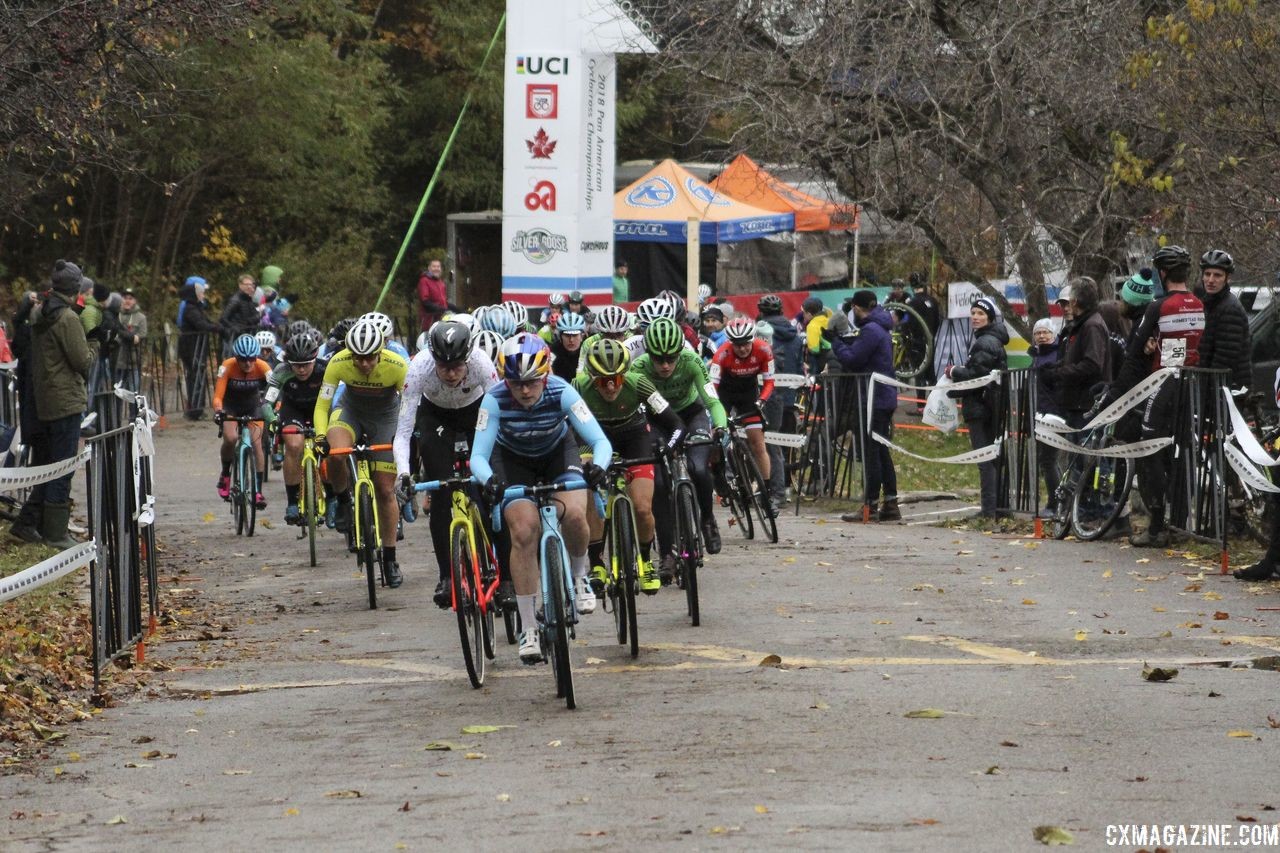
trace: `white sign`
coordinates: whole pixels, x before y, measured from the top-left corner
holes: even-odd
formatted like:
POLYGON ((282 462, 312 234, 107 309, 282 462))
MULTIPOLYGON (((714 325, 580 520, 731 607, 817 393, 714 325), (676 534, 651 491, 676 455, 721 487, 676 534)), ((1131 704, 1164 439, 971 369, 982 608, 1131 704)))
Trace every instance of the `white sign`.
POLYGON ((948 286, 948 310, 947 317, 952 319, 969 318, 972 304, 984 294, 976 286, 969 282, 951 282, 948 286))

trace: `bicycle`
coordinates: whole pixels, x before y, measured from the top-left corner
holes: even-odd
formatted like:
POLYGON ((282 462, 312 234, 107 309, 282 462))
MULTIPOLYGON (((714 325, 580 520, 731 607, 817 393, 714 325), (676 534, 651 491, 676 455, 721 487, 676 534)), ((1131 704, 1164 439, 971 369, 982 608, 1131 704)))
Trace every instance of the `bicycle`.
POLYGON ((263 419, 258 417, 223 415, 217 422, 220 437, 222 423, 233 420, 238 426, 238 435, 232 469, 229 498, 231 512, 235 521, 236 535, 253 536, 256 522, 256 509, 255 496, 260 488, 257 477, 256 463, 253 449, 251 431, 246 427, 255 422, 261 423, 263 419))
POLYGON ((636 600, 638 587, 638 554, 636 524, 634 506, 628 492, 627 467, 651 464, 653 459, 617 460, 610 466, 605 499, 597 498, 597 504, 605 523, 605 545, 610 556, 605 586, 605 607, 613 611, 618 644, 630 643, 630 656, 636 659, 639 651, 636 600))
POLYGON ((906 303, 889 302, 883 307, 890 312, 894 322, 891 332, 893 366, 896 377, 902 381, 913 379, 925 371, 932 360, 934 344, 933 337, 920 314, 906 303))
POLYGON ((370 609, 377 609, 377 585, 387 585, 386 569, 382 559, 377 495, 371 474, 371 457, 373 453, 391 450, 392 444, 367 445, 363 436, 355 446, 348 448, 335 448, 328 451, 329 456, 347 456, 353 475, 352 498, 353 517, 347 531, 349 550, 354 550, 357 556, 357 565, 365 571, 370 609))
POLYGON ((302 486, 300 494, 300 523, 303 529, 299 534, 299 539, 308 538, 310 566, 315 567, 317 563, 316 548, 316 532, 326 512, 326 502, 319 474, 320 462, 315 447, 315 433, 313 427, 285 427, 280 431, 280 435, 301 434, 304 438, 302 456, 300 463, 302 470, 302 486))
POLYGON ((573 583, 566 549, 560 531, 557 507, 551 502, 554 493, 588 488, 583 478, 575 477, 563 482, 528 486, 509 486, 493 510, 493 530, 499 530, 502 522, 502 509, 507 501, 524 498, 535 500, 541 519, 541 536, 539 540, 539 559, 542 611, 537 628, 543 655, 552 665, 558 698, 564 698, 569 709, 576 708, 569 644, 577 621, 573 583))
MULTIPOLYGON (((494 618, 495 600, 500 581, 497 558, 478 505, 470 496, 474 485, 468 462, 470 450, 468 441, 455 442, 454 476, 448 479, 428 481, 414 486, 416 493, 448 491, 451 502, 451 519, 449 531, 452 608, 456 613, 466 669, 472 686, 480 689, 485 679, 485 661, 494 659, 494 618)), ((503 608, 509 636, 514 642, 514 608, 503 608)))
POLYGON ((740 418, 729 418, 728 425, 729 445, 724 454, 725 479, 729 485, 727 500, 734 516, 747 539, 753 539, 755 529, 752 518, 753 513, 770 544, 778 542, 778 534, 767 485, 757 465, 746 438, 744 425, 740 418))
POLYGON ((701 519, 695 490, 689 471, 686 449, 713 442, 712 438, 702 435, 694 435, 686 438, 680 451, 673 453, 663 445, 659 445, 657 459, 664 472, 664 478, 669 487, 676 527, 674 535, 676 562, 676 585, 685 590, 688 614, 694 627, 700 626, 700 605, 698 589, 698 570, 703 564, 704 547, 701 538, 701 519))
MULTIPOLYGON (((1055 539, 1064 539, 1072 531, 1081 541, 1093 541, 1103 536, 1120 516, 1132 487, 1134 468, 1132 460, 1121 457, 1075 453, 1063 474, 1056 494, 1052 533, 1055 539)), ((1104 450, 1118 443, 1114 437, 1114 423, 1090 429, 1084 433, 1078 444, 1087 451, 1104 450)))

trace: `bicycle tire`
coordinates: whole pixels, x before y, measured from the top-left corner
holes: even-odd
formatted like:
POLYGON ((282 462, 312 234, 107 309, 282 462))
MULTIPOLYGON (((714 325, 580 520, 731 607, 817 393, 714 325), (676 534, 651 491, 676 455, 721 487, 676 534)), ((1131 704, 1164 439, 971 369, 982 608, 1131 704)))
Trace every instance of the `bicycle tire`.
POLYGON ((910 330, 905 333, 898 330, 899 322, 894 322, 894 330, 902 338, 918 335, 924 343, 923 352, 918 360, 905 365, 899 363, 909 355, 909 346, 904 342, 901 354, 893 353, 895 375, 900 380, 905 381, 916 377, 925 372, 932 359, 934 344, 933 337, 920 314, 905 303, 895 302, 887 302, 884 307, 893 316, 897 313, 903 316, 901 323, 908 326, 910 330))
POLYGON ((751 502, 760 529, 771 544, 775 544, 779 541, 775 518, 770 513, 768 487, 748 447, 744 449, 745 453, 741 461, 747 472, 746 482, 750 488, 751 502))
POLYGON ((1093 541, 1103 536, 1119 516, 1127 500, 1133 479, 1130 460, 1122 458, 1113 459, 1099 457, 1088 460, 1077 482, 1071 505, 1071 528, 1077 538, 1083 541, 1093 541), (1094 488, 1095 472, 1108 465, 1115 466, 1107 473, 1102 475, 1101 489, 1094 488))
POLYGON ((677 540, 679 552, 678 557, 681 568, 681 584, 685 591, 688 614, 694 627, 700 626, 700 608, 697 571, 701 555, 697 544, 700 533, 698 529, 695 498, 691 484, 683 483, 677 487, 677 540))
POLYGON ((363 565, 366 575, 368 596, 370 609, 377 609, 377 579, 375 575, 374 548, 373 542, 374 532, 370 529, 373 510, 368 488, 362 488, 360 483, 357 483, 356 519, 353 527, 359 527, 356 537, 358 564, 363 565))
POLYGON ((755 540, 755 527, 753 519, 753 503, 749 456, 751 451, 745 446, 745 439, 738 438, 733 441, 731 448, 736 475, 733 484, 737 490, 737 499, 747 523, 746 539, 755 540))
POLYGON ((317 520, 317 507, 315 483, 315 464, 313 459, 303 459, 303 484, 302 497, 303 501, 302 512, 308 538, 310 567, 317 566, 316 544, 317 520))
POLYGON ((732 449, 724 453, 725 477, 728 487, 725 501, 736 525, 744 537, 749 540, 754 538, 754 526, 750 513, 750 507, 741 501, 741 491, 739 485, 740 474, 737 470, 732 449))
POLYGON ((245 467, 242 477, 242 483, 248 486, 242 489, 241 498, 246 518, 246 537, 253 537, 256 521, 256 506, 254 497, 259 488, 256 479, 251 452, 245 451, 242 456, 242 463, 245 467))
POLYGON ((451 580, 454 609, 456 614, 465 665, 471 685, 478 689, 483 685, 485 674, 483 633, 474 581, 477 568, 466 528, 461 526, 454 528, 451 546, 451 580))
POLYGON ((545 628, 551 635, 550 648, 558 698, 564 698, 569 710, 576 707, 573 683, 572 667, 569 655, 569 616, 567 608, 570 599, 565 586, 565 569, 562 563, 559 540, 551 536, 544 544, 544 563, 549 582, 548 599, 545 609, 549 611, 545 628))
POLYGON ((242 497, 244 490, 240 481, 241 473, 241 467, 238 462, 232 469, 232 481, 230 485, 230 502, 232 515, 234 520, 236 535, 243 537, 246 519, 242 497))
MULTIPOLYGON (((496 597, 491 597, 481 613, 484 653, 489 660, 494 660, 496 656, 496 645, 495 640, 496 632, 494 610, 496 603, 496 597)), ((480 561, 481 591, 488 590, 497 574, 491 562, 487 541, 480 535, 480 549, 478 555, 480 561)))
MULTIPOLYGON (((618 541, 619 535, 615 518, 609 517, 608 522, 607 545, 609 565, 606 588, 606 592, 614 618, 616 639, 619 644, 626 644, 628 637, 628 626, 626 610, 626 602, 622 587, 618 541)), ((617 513, 616 502, 609 512, 617 513)))
POLYGON ((615 616, 619 623, 619 643, 629 643, 630 656, 635 659, 639 654, 638 631, 638 616, 636 607, 638 582, 636 535, 632 504, 628 498, 618 498, 614 504, 614 511, 618 516, 616 520, 618 532, 615 540, 616 548, 614 555, 621 572, 611 579, 620 586, 619 602, 621 614, 615 616))

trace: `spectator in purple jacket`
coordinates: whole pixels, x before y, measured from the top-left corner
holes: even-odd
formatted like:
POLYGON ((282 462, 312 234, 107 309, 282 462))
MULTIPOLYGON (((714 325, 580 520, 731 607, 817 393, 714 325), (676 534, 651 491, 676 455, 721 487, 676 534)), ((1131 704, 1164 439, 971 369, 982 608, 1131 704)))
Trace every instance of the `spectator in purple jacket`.
MULTIPOLYGON (((866 481, 865 501, 872 517, 882 522, 901 520, 897 494, 896 474, 889 448, 874 439, 872 434, 890 437, 893 416, 897 406, 897 389, 889 384, 875 383, 873 396, 869 402, 871 409, 870 435, 865 417, 860 412, 856 422, 862 441, 866 481)), ((894 377, 891 332, 893 321, 887 310, 877 304, 875 293, 870 290, 860 290, 853 294, 851 308, 854 330, 846 335, 832 335, 832 351, 843 371, 894 377)), ((843 516, 847 520, 862 520, 862 514, 843 516)))

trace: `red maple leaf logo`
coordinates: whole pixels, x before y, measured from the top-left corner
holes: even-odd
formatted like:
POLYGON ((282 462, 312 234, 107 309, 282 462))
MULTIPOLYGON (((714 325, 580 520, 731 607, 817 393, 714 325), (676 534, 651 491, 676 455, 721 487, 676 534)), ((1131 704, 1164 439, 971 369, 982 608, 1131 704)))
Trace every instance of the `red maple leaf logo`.
POLYGON ((526 144, 534 159, 550 159, 556 148, 557 142, 550 139, 544 128, 540 127, 532 140, 526 140, 526 144))

